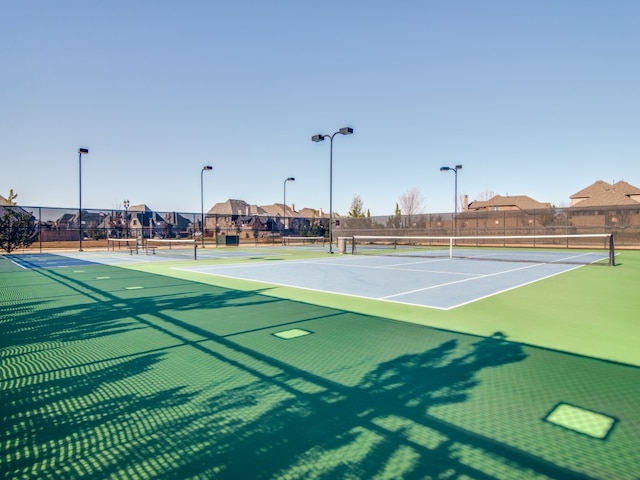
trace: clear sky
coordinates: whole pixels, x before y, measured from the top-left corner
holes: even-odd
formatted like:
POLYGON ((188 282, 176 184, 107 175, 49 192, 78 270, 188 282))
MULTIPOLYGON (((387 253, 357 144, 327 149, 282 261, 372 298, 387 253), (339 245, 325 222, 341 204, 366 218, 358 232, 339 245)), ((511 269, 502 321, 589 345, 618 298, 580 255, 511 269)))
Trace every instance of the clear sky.
POLYGON ((82 161, 83 208, 119 209, 124 199, 161 211, 200 212, 200 169, 209 163, 215 170, 204 173, 204 210, 231 197, 259 205, 283 202, 284 179, 293 175, 297 181, 287 183, 287 204, 329 210, 329 142, 312 143, 312 134, 331 134, 346 125, 355 129, 354 136, 335 136, 333 152, 333 207, 339 214, 346 214, 356 193, 373 216, 393 214, 399 196, 416 186, 424 196, 424 212, 453 211, 454 173, 438 171, 441 166, 464 165, 458 176, 458 193, 476 199, 488 192, 505 195, 528 195, 539 201, 567 206, 570 195, 600 179, 640 184, 640 0, 523 0, 305 1, 301 0, 71 1, 0 1, 0 195, 15 190, 20 206, 78 207, 78 147, 91 150, 82 161))

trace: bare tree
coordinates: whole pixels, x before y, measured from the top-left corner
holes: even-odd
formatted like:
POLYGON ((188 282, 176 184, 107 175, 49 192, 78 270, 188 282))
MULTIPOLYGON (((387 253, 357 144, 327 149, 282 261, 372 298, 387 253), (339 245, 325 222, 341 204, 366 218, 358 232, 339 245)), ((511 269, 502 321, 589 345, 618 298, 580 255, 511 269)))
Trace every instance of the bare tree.
POLYGON ((415 187, 402 194, 399 199, 400 200, 401 210, 406 218, 408 227, 412 227, 412 216, 423 213, 424 205, 424 198, 419 188, 415 187))
POLYGON ((364 208, 364 204, 362 198, 356 194, 353 198, 348 216, 351 217, 357 218, 361 217, 365 217, 364 208))
POLYGON ((481 201, 485 201, 489 200, 495 196, 496 195, 494 191, 487 189, 484 190, 484 191, 478 194, 476 199, 473 200, 476 200, 481 201))

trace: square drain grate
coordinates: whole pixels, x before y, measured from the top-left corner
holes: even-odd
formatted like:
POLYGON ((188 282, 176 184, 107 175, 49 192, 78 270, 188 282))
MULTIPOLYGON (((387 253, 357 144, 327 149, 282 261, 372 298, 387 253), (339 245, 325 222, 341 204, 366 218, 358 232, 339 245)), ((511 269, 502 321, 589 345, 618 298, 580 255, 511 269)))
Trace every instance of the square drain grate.
POLYGON ((565 403, 559 403, 545 418, 546 421, 591 437, 599 439, 604 439, 610 432, 616 421, 615 418, 582 408, 565 403))
POLYGON ((300 329, 292 329, 283 331, 272 334, 278 338, 287 339, 291 339, 311 334, 312 332, 306 330, 300 329))

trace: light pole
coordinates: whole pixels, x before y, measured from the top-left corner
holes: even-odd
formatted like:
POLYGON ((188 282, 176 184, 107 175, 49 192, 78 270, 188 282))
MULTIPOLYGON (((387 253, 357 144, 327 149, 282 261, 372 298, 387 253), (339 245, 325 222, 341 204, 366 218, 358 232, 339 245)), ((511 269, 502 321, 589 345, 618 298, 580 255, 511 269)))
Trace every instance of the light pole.
POLYGON ((205 243, 205 236, 204 215, 204 211, 203 188, 203 175, 205 171, 209 171, 213 170, 213 166, 207 165, 202 168, 201 173, 201 236, 202 246, 204 249, 205 243))
POLYGON ((128 200, 124 200, 123 205, 123 206, 125 210, 125 216, 124 220, 125 224, 125 238, 128 238, 128 210, 130 205, 130 201, 128 200))
POLYGON ((333 219, 332 196, 332 161, 333 139, 338 133, 344 135, 349 135, 354 133, 353 129, 349 127, 342 127, 338 131, 331 135, 320 134, 312 136, 312 141, 319 142, 324 140, 329 137, 330 141, 330 205, 329 203, 330 211, 329 234, 330 243, 329 244, 329 253, 333 253, 332 249, 333 237, 333 219))
POLYGON ((462 170, 462 165, 457 165, 454 167, 450 167, 444 166, 440 168, 440 171, 453 171, 455 176, 454 185, 454 208, 453 229, 453 235, 455 238, 457 229, 456 230, 457 210, 457 176, 458 170, 462 170))
MULTIPOLYGON (((284 193, 283 194, 283 234, 286 227, 286 183, 289 181, 295 181, 295 177, 289 177, 284 180, 283 189, 284 193)), ((283 245, 284 243, 284 239, 282 239, 283 245)))
POLYGON ((78 152, 79 156, 79 238, 80 236, 79 243, 79 251, 82 251, 83 230, 82 227, 82 155, 85 155, 89 153, 89 150, 86 148, 79 148, 78 152))

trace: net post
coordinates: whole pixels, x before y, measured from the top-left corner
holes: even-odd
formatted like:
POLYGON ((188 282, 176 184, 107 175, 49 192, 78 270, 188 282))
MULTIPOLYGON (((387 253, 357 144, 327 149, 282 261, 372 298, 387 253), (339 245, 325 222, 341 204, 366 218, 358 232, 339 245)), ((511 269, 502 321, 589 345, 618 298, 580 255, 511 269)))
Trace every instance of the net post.
POLYGON ((196 243, 194 239, 194 261, 197 260, 197 241, 196 243))
POLYGON ((609 266, 615 266, 615 255, 614 238, 613 234, 609 234, 609 266))
POLYGON ((454 237, 450 237, 449 242, 449 258, 452 259, 453 257, 453 243, 454 237))

